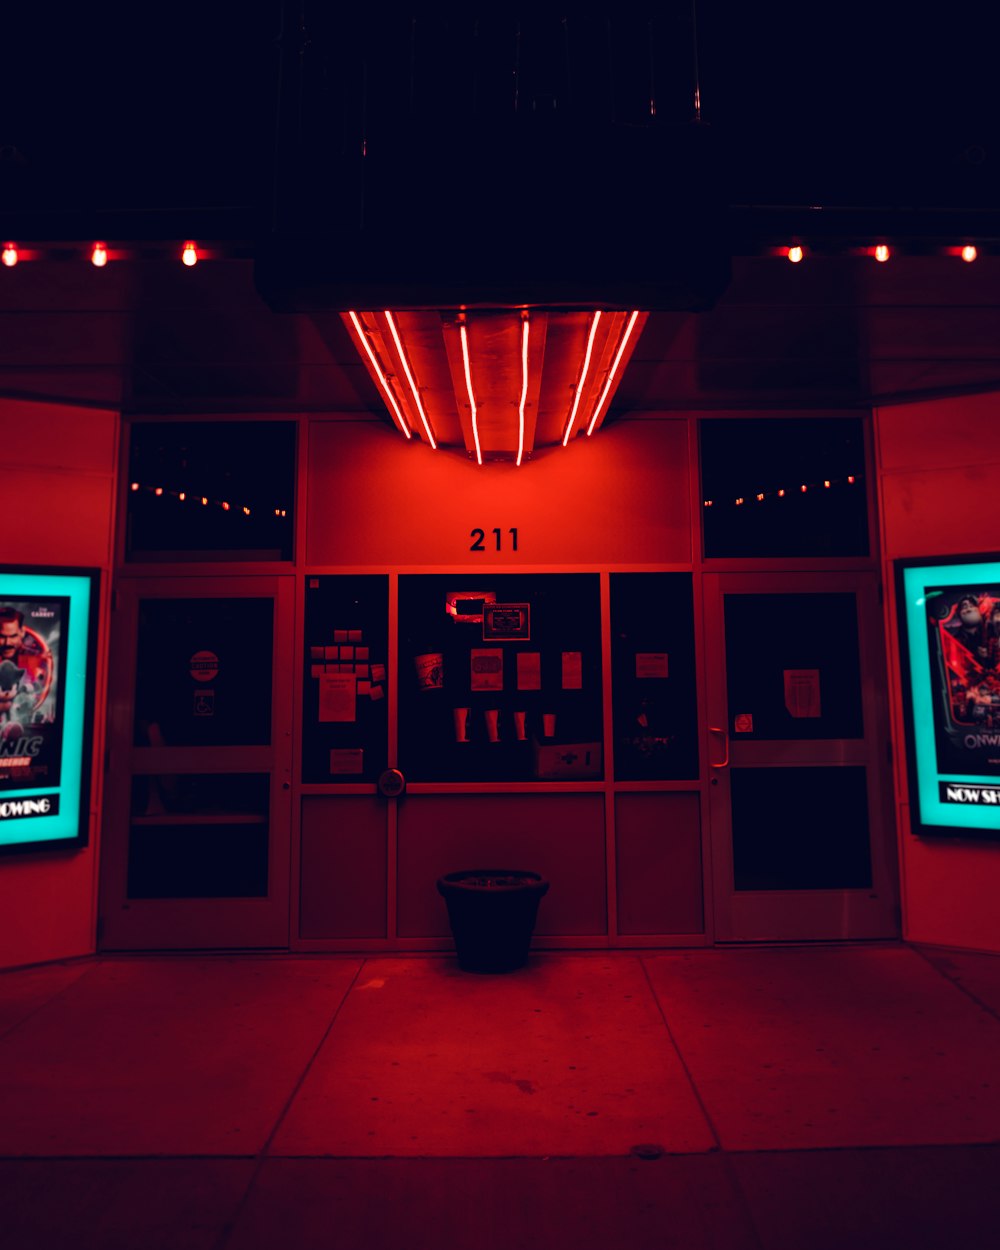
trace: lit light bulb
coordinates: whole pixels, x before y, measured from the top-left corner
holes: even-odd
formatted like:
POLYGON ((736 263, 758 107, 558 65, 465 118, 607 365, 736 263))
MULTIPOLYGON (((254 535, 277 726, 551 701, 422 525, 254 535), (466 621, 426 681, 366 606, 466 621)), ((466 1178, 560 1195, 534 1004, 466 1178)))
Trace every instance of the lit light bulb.
POLYGON ((880 244, 876 246, 874 253, 875 259, 880 263, 885 263, 889 259, 891 254, 888 246, 884 244, 880 244))
POLYGON ((854 484, 856 479, 854 475, 850 475, 846 478, 849 484, 854 484))
POLYGON ((131 491, 136 492, 140 489, 140 484, 137 482, 131 482, 131 491))
POLYGON ((201 502, 203 506, 207 506, 209 501, 207 497, 202 497, 201 502))
POLYGON ((808 490, 808 487, 805 483, 800 486, 800 491, 805 494, 808 490))
POLYGON ((12 242, 6 242, 3 247, 2 253, 0 257, 4 266, 9 267, 14 267, 18 262, 18 251, 16 245, 12 242))
POLYGON ((803 248, 797 244, 787 249, 787 258, 791 263, 796 264, 802 261, 804 254, 803 248))
POLYGON ((765 497, 764 493, 757 493, 756 497, 757 501, 763 501, 765 497))
POLYGON ((186 493, 182 490, 178 495, 178 499, 182 502, 186 500, 186 493))
POLYGON ((156 487, 154 490, 154 494, 157 496, 162 496, 164 492, 163 487, 156 487))
POLYGON ((704 506, 707 507, 712 507, 713 505, 713 500, 709 499, 704 501, 704 506))
POLYGON ((778 497, 784 497, 786 493, 785 488, 780 488, 777 492, 778 497))
POLYGON ((198 252, 197 247, 194 241, 189 240, 185 242, 181 256, 182 262, 186 267, 192 267, 198 263, 198 252))
POLYGON ((824 480, 823 484, 824 488, 828 488, 828 490, 831 486, 831 481, 829 480, 824 480))
POLYGON ((745 501, 744 497, 738 497, 735 501, 735 505, 739 506, 743 505, 745 501))
POLYGON ((975 245, 966 245, 962 247, 960 255, 963 261, 967 263, 971 263, 976 259, 978 254, 975 245))
POLYGON ((93 246, 90 259, 92 264, 96 267, 103 267, 107 264, 108 258, 108 253, 105 243, 101 242, 95 242, 93 246))

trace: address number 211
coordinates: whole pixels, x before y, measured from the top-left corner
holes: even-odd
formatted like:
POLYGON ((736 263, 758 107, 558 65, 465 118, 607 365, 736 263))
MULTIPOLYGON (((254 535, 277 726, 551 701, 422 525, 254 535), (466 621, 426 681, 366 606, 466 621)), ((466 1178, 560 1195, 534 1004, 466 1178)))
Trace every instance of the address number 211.
MULTIPOLYGON (((475 528, 470 531, 470 537, 474 540, 470 546, 471 551, 483 552, 487 550, 486 541, 487 531, 481 528, 475 528)), ((499 527, 494 527, 491 531, 494 538, 494 549, 498 552, 504 550, 504 531, 499 527)), ((506 532, 509 537, 507 545, 515 553, 518 549, 518 531, 516 527, 509 527, 506 532)))

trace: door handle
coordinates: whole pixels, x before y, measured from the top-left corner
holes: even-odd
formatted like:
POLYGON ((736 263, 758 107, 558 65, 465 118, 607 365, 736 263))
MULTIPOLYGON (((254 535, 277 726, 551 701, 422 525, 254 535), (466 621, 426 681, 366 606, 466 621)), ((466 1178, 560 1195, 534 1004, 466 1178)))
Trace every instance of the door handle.
POLYGON ((722 738, 724 750, 724 755, 722 760, 716 763, 709 763, 712 768, 724 768, 729 766, 729 737, 726 729, 718 727, 709 727, 710 734, 718 735, 722 738))

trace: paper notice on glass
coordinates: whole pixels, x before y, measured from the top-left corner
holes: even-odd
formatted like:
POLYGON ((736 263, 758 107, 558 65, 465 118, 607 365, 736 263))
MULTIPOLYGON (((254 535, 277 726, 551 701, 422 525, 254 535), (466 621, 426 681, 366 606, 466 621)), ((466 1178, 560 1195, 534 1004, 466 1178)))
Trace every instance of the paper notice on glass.
POLYGON ((784 670, 784 698, 787 711, 793 718, 819 718, 821 714, 820 687, 820 677, 819 670, 784 670))
POLYGON ((340 749, 332 749, 330 753, 330 774, 335 775, 357 775, 363 773, 363 748, 342 748, 340 749))
POLYGON ((473 648, 470 654, 470 682, 472 691, 498 691, 503 689, 503 653, 501 649, 473 648))
POLYGON ((563 689, 582 689, 582 652, 561 652, 561 685, 563 689))
POLYGON ((668 653, 637 653, 635 657, 635 677, 643 679, 668 679, 668 653))
POLYGON ((541 690, 541 675, 540 652, 518 652, 517 657, 517 690, 541 690))
POLYGON ((356 718, 356 678, 353 674, 331 673, 327 672, 319 680, 319 711, 318 718, 320 722, 354 722, 356 718))

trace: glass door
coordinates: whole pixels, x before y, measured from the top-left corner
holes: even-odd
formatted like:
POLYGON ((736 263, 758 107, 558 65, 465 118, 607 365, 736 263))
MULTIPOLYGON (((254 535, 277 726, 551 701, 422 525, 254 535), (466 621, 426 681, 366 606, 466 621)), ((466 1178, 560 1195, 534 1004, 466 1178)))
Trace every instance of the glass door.
POLYGON ((709 786, 716 938, 720 941, 858 939, 897 936, 898 930, 891 832, 891 778, 881 656, 877 581, 874 574, 759 574, 712 574, 705 576, 709 786))
POLYGON ((119 582, 114 613, 101 904, 101 946, 106 949, 229 947, 286 947, 288 940, 293 604, 291 577, 168 578, 119 582))

